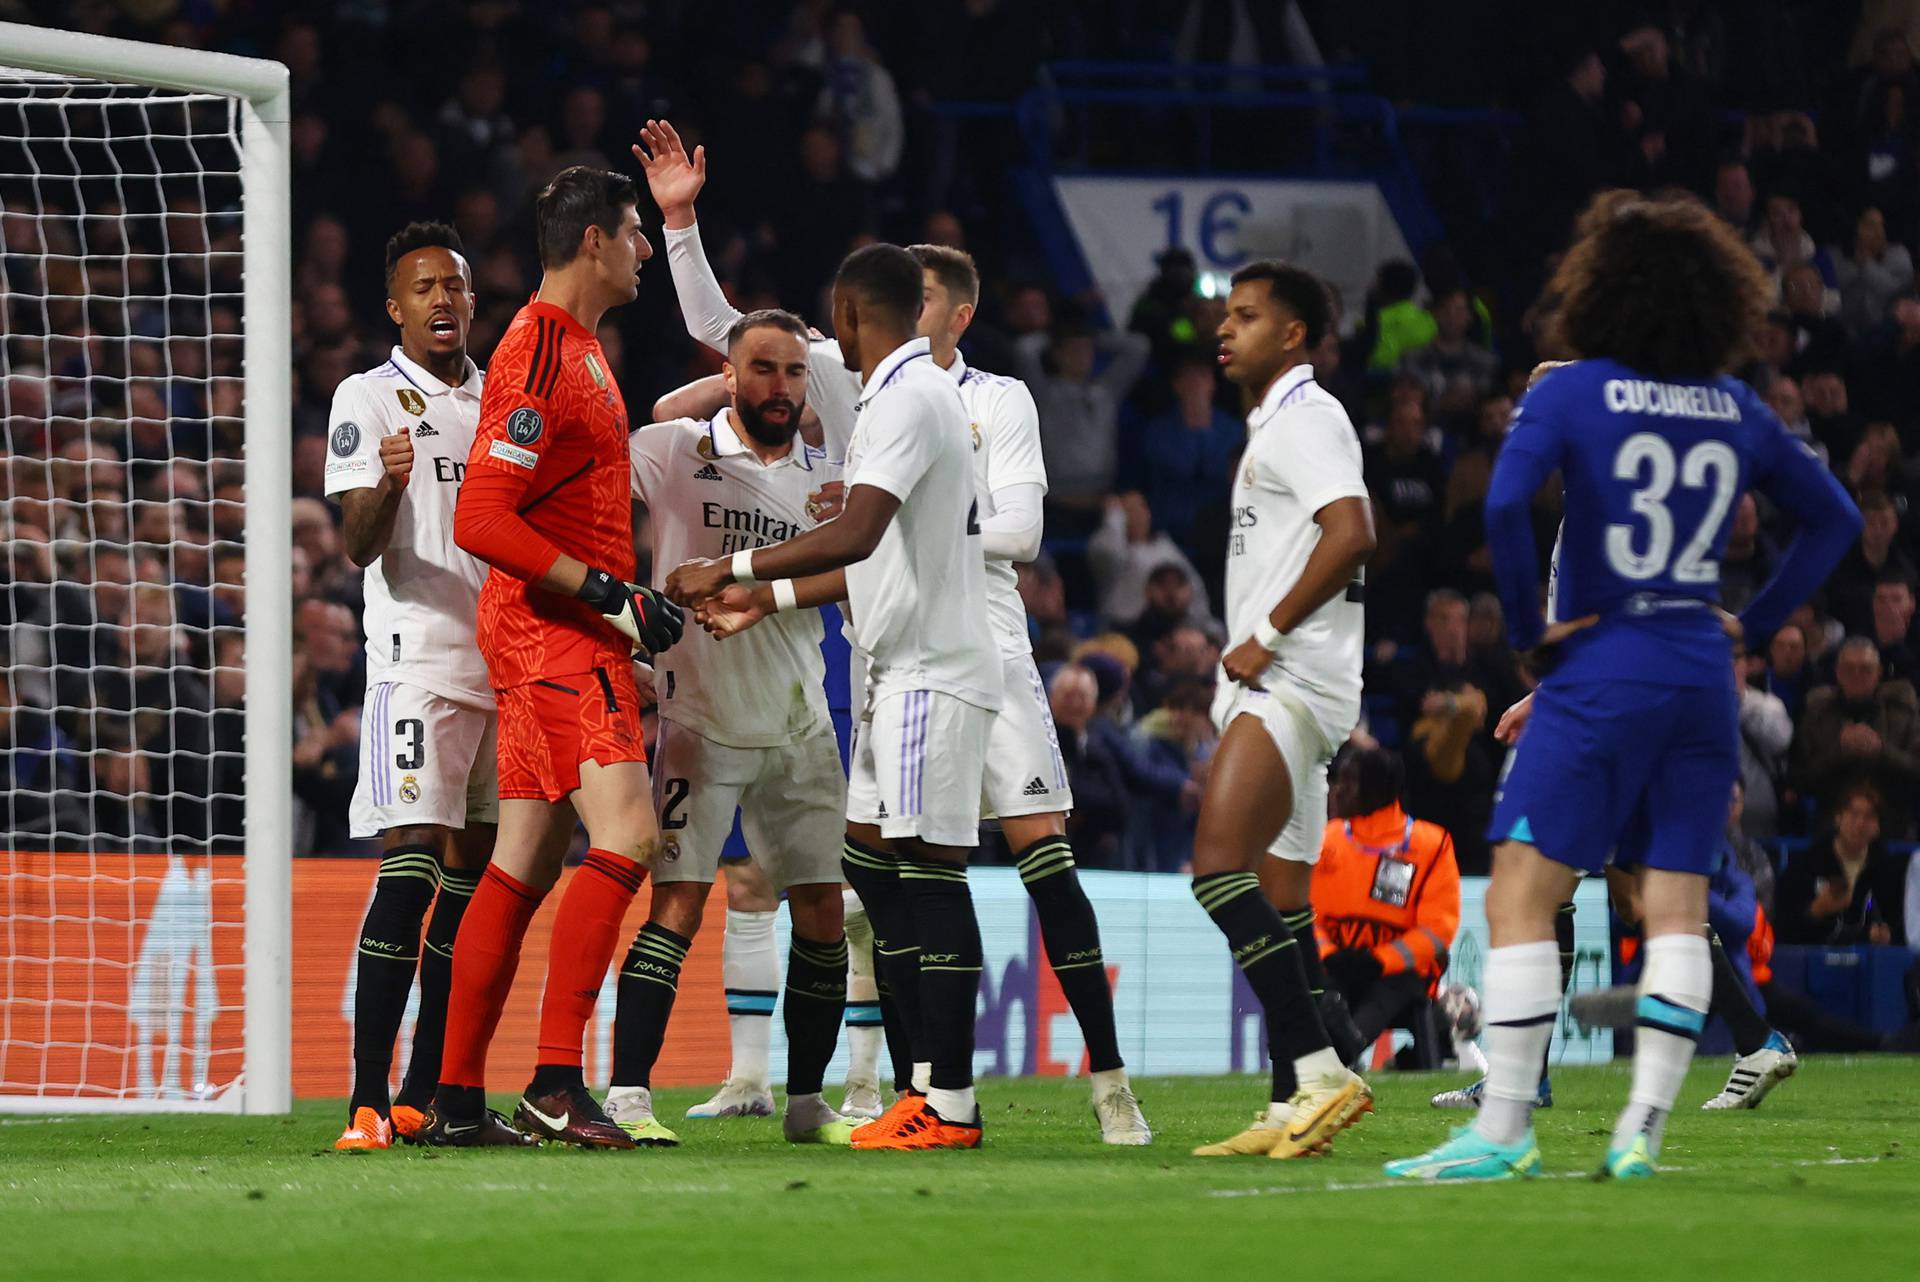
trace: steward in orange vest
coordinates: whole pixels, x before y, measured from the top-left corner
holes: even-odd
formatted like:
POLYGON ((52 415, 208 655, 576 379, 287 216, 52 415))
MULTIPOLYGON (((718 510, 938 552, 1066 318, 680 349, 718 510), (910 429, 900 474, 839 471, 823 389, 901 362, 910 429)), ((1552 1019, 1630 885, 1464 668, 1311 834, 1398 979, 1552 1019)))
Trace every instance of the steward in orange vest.
POLYGON ((1363 1038, 1370 1043, 1412 1005, 1432 993, 1447 964, 1460 913, 1460 881, 1452 840, 1441 826, 1407 817, 1399 801, 1404 778, 1398 756, 1384 749, 1350 749, 1336 765, 1329 799, 1336 818, 1327 825, 1311 891, 1322 955, 1331 981, 1344 993, 1363 1038))

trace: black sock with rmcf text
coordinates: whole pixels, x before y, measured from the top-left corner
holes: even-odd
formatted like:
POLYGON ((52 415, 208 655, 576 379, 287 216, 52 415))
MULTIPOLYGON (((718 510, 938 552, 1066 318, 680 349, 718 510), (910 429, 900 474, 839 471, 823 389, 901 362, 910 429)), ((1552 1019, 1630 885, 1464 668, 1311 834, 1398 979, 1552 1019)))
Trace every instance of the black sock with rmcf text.
POLYGON ((1070 843, 1064 836, 1041 838, 1015 855, 1020 875, 1033 904, 1049 963, 1083 1033, 1090 1071, 1107 1071, 1124 1066, 1118 1045, 1112 990, 1106 972, 1095 911, 1078 877, 1070 843))
POLYGON ((1235 961, 1265 1012, 1273 1076, 1273 1100, 1289 1100, 1298 1088, 1293 1061, 1330 1046, 1301 964, 1299 945, 1261 891, 1257 875, 1251 872, 1224 872, 1194 877, 1192 894, 1225 935, 1235 961))
POLYGON ((363 922, 357 948, 353 1048, 355 1072, 349 1111, 370 1106, 385 1115, 389 1112, 388 1079, 391 1072, 394 1048, 419 959, 422 922, 440 884, 440 867, 433 847, 406 845, 383 853, 374 894, 363 922))
POLYGON ((649 1087, 651 1070, 658 1058, 677 992, 677 981, 692 941, 651 920, 639 929, 620 971, 613 1041, 612 1087, 649 1087))
POLYGON ((783 999, 783 1024, 788 1043, 788 1071, 786 1087, 789 1096, 820 1093, 826 1068, 835 1049, 846 1004, 848 951, 845 935, 830 941, 807 940, 796 934, 792 937, 783 999))
POLYGON ((983 960, 982 942, 964 865, 930 860, 901 860, 899 881, 908 899, 919 942, 919 998, 925 1055, 931 1066, 930 1086, 937 1089, 960 1090, 972 1086, 975 1019, 983 960))
POLYGON ((912 1067, 922 1035, 919 995, 919 945, 911 909, 900 882, 896 856, 849 837, 843 845, 842 871, 864 906, 874 933, 873 946, 876 984, 896 1091, 905 1090, 911 1085, 912 1067))

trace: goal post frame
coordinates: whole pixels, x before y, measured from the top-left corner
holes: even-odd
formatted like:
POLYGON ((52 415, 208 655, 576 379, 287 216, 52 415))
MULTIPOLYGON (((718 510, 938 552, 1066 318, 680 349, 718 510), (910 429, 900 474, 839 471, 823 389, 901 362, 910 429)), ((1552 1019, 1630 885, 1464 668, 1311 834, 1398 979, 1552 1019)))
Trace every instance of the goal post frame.
MULTIPOLYGON (((292 713, 291 526, 285 508, 291 489, 291 244, 288 68, 274 61, 0 22, 0 65, 53 74, 226 96, 240 101, 243 206, 245 605, 244 1047, 239 1110, 251 1114, 287 1113, 291 1107, 291 959, 292 713)), ((81 1097, 35 1101, 77 1113, 108 1102, 81 1097)), ((118 1111, 166 1111, 162 1101, 113 1102, 118 1111)), ((215 1112, 234 1107, 225 1099, 210 1103, 215 1112)))

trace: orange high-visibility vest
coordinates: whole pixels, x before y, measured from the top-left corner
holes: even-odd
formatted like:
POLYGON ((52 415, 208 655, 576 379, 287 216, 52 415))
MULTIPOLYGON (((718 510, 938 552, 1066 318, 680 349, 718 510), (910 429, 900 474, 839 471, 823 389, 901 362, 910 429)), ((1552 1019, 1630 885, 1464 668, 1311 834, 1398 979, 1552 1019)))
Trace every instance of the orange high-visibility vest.
POLYGON ((1440 825, 1407 817, 1397 803, 1370 814, 1328 823, 1310 887, 1322 955, 1350 947, 1370 949, 1381 963, 1383 976, 1411 970, 1434 982, 1444 973, 1460 915, 1460 880, 1452 840, 1440 825))

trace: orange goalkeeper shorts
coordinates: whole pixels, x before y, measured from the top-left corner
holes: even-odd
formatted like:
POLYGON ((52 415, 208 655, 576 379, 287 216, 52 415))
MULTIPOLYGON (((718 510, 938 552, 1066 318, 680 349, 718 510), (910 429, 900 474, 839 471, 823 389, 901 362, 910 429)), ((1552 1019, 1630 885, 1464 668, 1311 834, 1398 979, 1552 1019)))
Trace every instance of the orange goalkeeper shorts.
POLYGON ((580 763, 590 760, 601 765, 647 761, 640 719, 640 701, 630 664, 540 679, 497 692, 499 796, 503 799, 540 799, 555 804, 580 788, 580 763))

